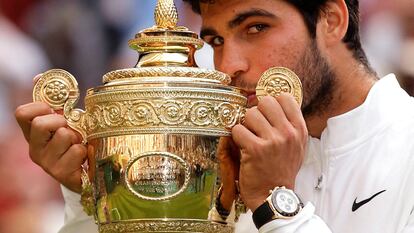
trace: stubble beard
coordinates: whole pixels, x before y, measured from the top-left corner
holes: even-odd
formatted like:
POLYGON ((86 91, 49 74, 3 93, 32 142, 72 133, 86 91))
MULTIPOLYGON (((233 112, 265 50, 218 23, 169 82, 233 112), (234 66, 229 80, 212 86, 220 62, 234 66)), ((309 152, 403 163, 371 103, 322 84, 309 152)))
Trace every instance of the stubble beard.
POLYGON ((322 55, 317 45, 316 40, 312 39, 310 45, 293 70, 300 78, 302 82, 303 96, 302 113, 305 119, 320 116, 325 113, 332 104, 334 87, 336 82, 335 74, 325 58, 322 55))
MULTIPOLYGON (((298 61, 292 70, 298 75, 302 83, 303 101, 301 108, 305 120, 312 117, 320 116, 324 113, 331 107, 333 98, 333 93, 336 83, 336 77, 334 72, 326 60, 322 55, 318 47, 315 39, 312 39, 309 45, 302 56, 298 61)), ((241 78, 237 77, 232 79, 231 85, 235 86, 243 90, 251 91, 256 89, 256 84, 252 84, 241 78)))

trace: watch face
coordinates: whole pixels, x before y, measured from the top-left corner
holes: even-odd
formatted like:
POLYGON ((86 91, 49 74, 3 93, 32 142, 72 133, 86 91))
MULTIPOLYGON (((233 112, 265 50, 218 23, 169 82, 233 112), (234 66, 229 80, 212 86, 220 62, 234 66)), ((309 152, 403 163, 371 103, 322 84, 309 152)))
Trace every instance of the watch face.
POLYGON ((273 206, 276 208, 277 212, 284 216, 290 216, 294 215, 298 212, 299 208, 300 202, 296 196, 292 191, 284 189, 279 189, 274 192, 273 193, 271 198, 273 206))

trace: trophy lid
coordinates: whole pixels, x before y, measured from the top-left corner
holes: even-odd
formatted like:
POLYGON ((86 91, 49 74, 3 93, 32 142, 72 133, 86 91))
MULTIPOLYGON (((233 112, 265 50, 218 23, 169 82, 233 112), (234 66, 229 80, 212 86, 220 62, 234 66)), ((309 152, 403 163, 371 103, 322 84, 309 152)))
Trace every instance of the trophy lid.
POLYGON ((203 47, 203 42, 196 33, 183 26, 177 26, 178 18, 178 12, 173 0, 158 0, 154 14, 155 26, 141 31, 135 35, 135 38, 129 41, 129 46, 140 54, 139 59, 134 69, 128 69, 113 71, 104 75, 103 80, 105 84, 124 82, 130 82, 137 79, 141 81, 157 78, 166 78, 170 81, 187 80, 193 79, 222 84, 229 84, 231 80, 229 76, 223 73, 217 71, 198 68, 194 58, 194 52, 203 47))
POLYGON ((231 128, 243 118, 247 99, 238 88, 227 85, 231 80, 229 76, 219 71, 198 68, 194 59, 194 52, 203 45, 197 34, 184 27, 177 26, 178 16, 173 0, 158 0, 155 12, 155 19, 156 25, 138 33, 135 38, 129 41, 129 45, 140 54, 136 67, 112 71, 103 76, 104 85, 89 89, 85 98, 85 111, 75 108, 79 95, 76 79, 64 70, 52 70, 44 73, 35 86, 33 93, 34 101, 44 101, 56 109, 63 109, 69 126, 79 132, 86 141, 102 138, 123 135, 160 134, 191 134, 209 136, 230 136, 231 128))

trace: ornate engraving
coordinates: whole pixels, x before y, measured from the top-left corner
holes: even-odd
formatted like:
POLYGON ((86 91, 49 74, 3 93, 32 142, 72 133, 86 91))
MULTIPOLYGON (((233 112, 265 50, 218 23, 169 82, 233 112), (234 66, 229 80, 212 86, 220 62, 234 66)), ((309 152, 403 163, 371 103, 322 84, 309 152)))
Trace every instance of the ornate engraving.
POLYGON ((268 81, 265 85, 265 91, 271 95, 273 96, 277 96, 284 92, 291 92, 291 87, 287 81, 279 78, 277 77, 274 78, 269 80, 268 81))
POLYGON ((42 101, 48 103, 53 109, 57 110, 61 110, 70 96, 79 96, 78 85, 75 78, 69 73, 63 70, 58 69, 54 69, 46 72, 42 74, 41 78, 37 81, 34 87, 33 94, 33 101, 42 101))
POLYGON ((147 153, 140 154, 130 159, 126 168, 125 177, 126 185, 129 191, 136 196, 141 199, 149 201, 165 201, 176 197, 185 191, 189 184, 191 172, 189 166, 185 160, 174 154, 166 152, 149 152, 147 153))
MULTIPOLYGON (((226 136, 230 135, 232 127, 239 122, 243 112, 244 99, 242 98, 232 102, 223 102, 223 100, 205 100, 209 98, 194 98, 200 93, 193 95, 187 100, 179 101, 173 99, 181 99, 180 92, 171 95, 178 97, 163 99, 149 97, 151 92, 146 92, 147 100, 141 100, 140 92, 129 92, 124 98, 113 100, 114 96, 109 93, 89 98, 87 103, 87 114, 83 124, 87 131, 88 139, 112 135, 124 135, 134 133, 194 133, 221 136, 226 136), (134 101, 128 101, 128 99, 137 99, 134 101), (92 106, 90 110, 88 106, 92 106)), ((168 96, 164 91, 163 96, 168 96)), ((117 97, 122 97, 119 92, 117 97)))
POLYGON ((219 106, 218 114, 221 124, 225 126, 226 128, 231 129, 237 122, 240 114, 240 110, 239 112, 240 106, 236 106, 229 103, 221 103, 219 106))
POLYGON ((286 68, 282 67, 274 67, 276 68, 271 68, 265 72, 259 80, 256 89, 256 95, 259 100, 264 96, 270 95, 271 96, 276 97, 283 93, 290 93, 295 98, 299 105, 303 104, 302 103, 302 85, 300 80, 298 76, 292 71, 286 68))
POLYGON ((86 127, 89 131, 93 131, 95 130, 99 127, 102 128, 102 110, 101 106, 97 105, 93 105, 95 106, 92 106, 91 111, 87 112, 86 117, 85 115, 86 120, 85 125, 86 123, 86 127))
POLYGON ((58 69, 52 69, 42 74, 36 83, 33 92, 33 101, 41 101, 45 102, 55 110, 63 110, 65 118, 67 119, 69 126, 80 133, 85 141, 82 142, 86 143, 86 124, 84 111, 75 108, 77 102, 79 97, 79 91, 77 81, 71 74, 64 70, 58 69))
POLYGON ((160 121, 159 120, 156 113, 154 108, 151 103, 152 102, 147 102, 135 101, 128 107, 129 115, 128 120, 126 123, 127 125, 140 126, 144 126, 150 124, 158 125, 160 121))
POLYGON ((62 80, 58 79, 51 79, 51 80, 47 82, 43 90, 43 93, 47 101, 51 102, 51 103, 60 105, 64 104, 67 99, 69 96, 69 87, 67 83, 62 80))
POLYGON ((124 80, 132 78, 149 77, 153 78, 158 77, 172 77, 195 78, 201 78, 220 82, 223 84, 228 84, 231 82, 231 78, 227 75, 223 73, 211 70, 202 69, 198 68, 186 67, 141 67, 140 69, 136 68, 126 69, 109 72, 103 76, 103 82, 106 83, 111 82, 117 80, 124 80))
POLYGON ((155 20, 157 26, 163 28, 175 28, 177 24, 178 20, 178 13, 173 0, 161 0, 157 2, 157 3, 154 16, 155 20))
MULTIPOLYGON (((197 48, 202 48, 204 44, 201 40, 196 38, 179 36, 174 36, 176 37, 140 37, 130 40, 129 43, 133 45, 153 44, 157 43, 174 44, 190 44, 196 47, 197 48)), ((146 49, 144 48, 140 48, 142 49, 138 49, 138 51, 143 51, 146 49)))
POLYGON ((122 103, 109 103, 108 105, 102 106, 104 119, 106 125, 117 126, 119 126, 124 123, 125 111, 126 109, 124 104, 122 103))
POLYGON ((186 119, 187 112, 188 110, 184 107, 184 103, 179 101, 169 100, 166 101, 160 105, 159 110, 158 116, 161 122, 166 125, 176 126, 182 124, 186 119))
POLYGON ((156 220, 149 220, 129 222, 120 222, 109 224, 101 225, 99 229, 100 233, 127 233, 150 232, 155 232, 163 233, 167 232, 186 233, 190 232, 199 233, 234 233, 234 228, 230 225, 225 224, 199 220, 187 219, 180 220, 168 219, 167 221, 163 220, 156 220))
POLYGON ((237 88, 229 87, 230 77, 224 73, 197 68, 193 53, 203 45, 197 34, 177 25, 177 11, 172 0, 159 0, 155 14, 157 26, 141 31, 128 45, 142 54, 135 68, 110 72, 103 77, 104 85, 89 90, 85 99, 86 112, 75 108, 79 93, 76 82, 72 75, 63 70, 53 70, 46 72, 36 84, 33 95, 35 101, 45 101, 55 109, 62 109, 69 126, 81 133, 83 138, 88 140, 88 159, 93 179, 92 184, 83 173, 82 205, 89 214, 94 213, 101 232, 123 232, 127 233, 150 232, 169 232, 228 233, 233 232, 233 226, 222 223, 216 223, 207 220, 218 176, 216 152, 219 136, 230 136, 232 127, 242 120, 245 111, 246 99, 237 88))
POLYGON ((194 103, 193 103, 191 107, 190 118, 191 122, 196 125, 199 126, 206 126, 210 125, 215 122, 214 121, 215 118, 214 113, 214 106, 213 104, 206 101, 198 101, 194 103))

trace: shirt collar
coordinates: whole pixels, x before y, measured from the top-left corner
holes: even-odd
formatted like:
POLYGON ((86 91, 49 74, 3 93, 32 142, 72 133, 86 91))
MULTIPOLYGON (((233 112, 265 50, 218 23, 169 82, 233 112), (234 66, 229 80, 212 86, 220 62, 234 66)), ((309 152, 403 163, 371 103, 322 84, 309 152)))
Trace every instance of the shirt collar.
POLYGON ((380 130, 385 127, 394 119, 398 109, 401 104, 395 104, 400 102, 404 97, 409 96, 400 87, 398 82, 394 74, 390 74, 376 82, 369 92, 367 97, 363 104, 352 110, 343 114, 328 119, 327 126, 323 132, 321 138, 322 149, 326 150, 333 153, 338 154, 351 148, 353 148, 358 144, 367 140, 380 130))

